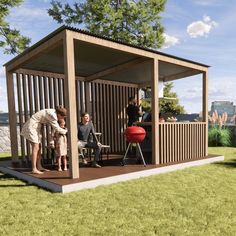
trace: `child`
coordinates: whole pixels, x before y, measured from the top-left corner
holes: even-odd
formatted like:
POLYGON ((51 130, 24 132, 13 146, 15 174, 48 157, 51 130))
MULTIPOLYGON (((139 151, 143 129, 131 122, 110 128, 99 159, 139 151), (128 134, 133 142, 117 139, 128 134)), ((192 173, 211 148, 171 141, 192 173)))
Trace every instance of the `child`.
MULTIPOLYGON (((51 136, 53 136, 55 144, 55 152, 57 157, 58 163, 58 171, 62 171, 61 165, 62 163, 60 162, 63 162, 64 170, 65 172, 67 169, 67 139, 66 135, 56 132, 51 136)), ((60 127, 64 129, 65 129, 65 120, 63 119, 58 121, 60 127)))

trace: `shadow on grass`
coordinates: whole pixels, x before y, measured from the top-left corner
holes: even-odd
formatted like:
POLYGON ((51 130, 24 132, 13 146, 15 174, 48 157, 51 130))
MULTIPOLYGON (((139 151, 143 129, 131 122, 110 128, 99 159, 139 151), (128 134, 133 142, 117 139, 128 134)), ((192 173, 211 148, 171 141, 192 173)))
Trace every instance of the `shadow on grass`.
POLYGON ((220 165, 227 168, 236 168, 236 159, 233 159, 233 160, 222 162, 218 162, 212 163, 215 165, 220 165))
MULTIPOLYGON (((0 184, 0 190, 1 188, 16 187, 28 187, 33 185, 26 182, 23 183, 25 184, 0 184)), ((3 174, 1 175, 0 176, 0 183, 2 180, 2 182, 4 181, 17 180, 17 179, 8 174, 3 174)))

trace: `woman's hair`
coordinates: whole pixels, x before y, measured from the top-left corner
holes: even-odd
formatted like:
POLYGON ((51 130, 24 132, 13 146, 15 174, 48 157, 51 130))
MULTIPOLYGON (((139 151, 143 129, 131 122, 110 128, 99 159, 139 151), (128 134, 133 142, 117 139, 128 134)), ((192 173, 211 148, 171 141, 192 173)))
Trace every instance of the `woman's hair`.
POLYGON ((62 116, 66 116, 67 114, 67 110, 62 106, 60 105, 56 107, 56 113, 62 116))
POLYGON ((134 96, 130 96, 132 97, 129 97, 128 101, 131 102, 136 98, 134 96))

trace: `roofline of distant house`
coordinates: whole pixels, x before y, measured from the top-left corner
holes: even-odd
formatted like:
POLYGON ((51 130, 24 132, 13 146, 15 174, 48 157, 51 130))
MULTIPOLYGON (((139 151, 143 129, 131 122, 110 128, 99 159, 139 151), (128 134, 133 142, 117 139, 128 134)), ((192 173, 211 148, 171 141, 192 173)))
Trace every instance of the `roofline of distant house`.
POLYGON ((10 64, 15 61, 22 56, 28 53, 40 45, 53 37, 57 34, 64 30, 69 30, 80 33, 103 39, 121 44, 135 48, 147 51, 161 55, 173 58, 173 59, 177 59, 188 62, 198 65, 206 67, 210 67, 211 66, 207 65, 197 62, 183 58, 175 56, 151 49, 135 45, 119 40, 112 39, 108 37, 95 34, 85 30, 79 29, 72 27, 63 25, 33 45, 25 50, 25 51, 15 57, 6 63, 5 62, 4 66, 8 66, 10 64))

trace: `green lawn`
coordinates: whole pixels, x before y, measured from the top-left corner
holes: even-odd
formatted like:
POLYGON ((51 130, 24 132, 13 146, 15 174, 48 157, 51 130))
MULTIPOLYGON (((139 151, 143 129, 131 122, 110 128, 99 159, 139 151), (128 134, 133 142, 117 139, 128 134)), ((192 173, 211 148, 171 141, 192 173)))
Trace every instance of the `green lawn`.
POLYGON ((210 153, 225 155, 225 161, 220 163, 207 165, 154 176, 112 185, 62 195, 48 192, 37 187, 28 185, 6 175, 0 175, 0 235, 83 235, 190 235, 215 235, 236 235, 236 202, 234 198, 236 194, 236 148, 210 148, 210 153))

